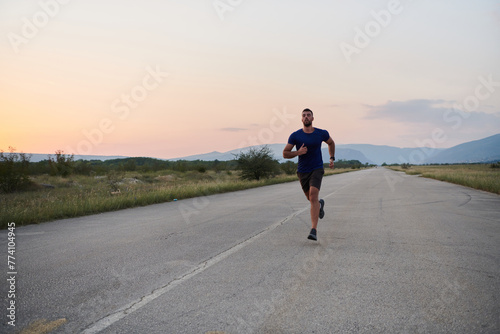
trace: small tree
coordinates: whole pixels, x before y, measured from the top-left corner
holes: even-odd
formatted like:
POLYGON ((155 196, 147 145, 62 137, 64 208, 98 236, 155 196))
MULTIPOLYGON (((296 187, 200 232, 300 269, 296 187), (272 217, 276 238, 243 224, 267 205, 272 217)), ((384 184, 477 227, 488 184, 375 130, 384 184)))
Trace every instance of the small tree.
POLYGON ((74 164, 74 155, 66 156, 62 150, 58 150, 55 152, 56 156, 54 160, 49 154, 48 160, 51 172, 51 175, 59 175, 65 177, 69 176, 73 172, 74 164))
POLYGON ((29 186, 32 183, 29 178, 28 173, 29 171, 30 157, 23 153, 14 153, 15 148, 9 147, 9 153, 5 155, 3 150, 0 150, 0 191, 7 193, 23 190, 29 186))
POLYGON ((235 157, 239 168, 242 171, 241 178, 249 180, 259 180, 262 178, 268 178, 279 173, 279 162, 275 160, 269 147, 266 145, 258 149, 252 148, 246 153, 241 153, 235 157))
POLYGON ((218 159, 215 159, 213 163, 213 170, 218 174, 220 173, 223 168, 223 167, 221 163, 218 159))
POLYGON ((107 182, 110 187, 111 194, 115 193, 120 192, 120 190, 119 186, 122 182, 124 177, 124 173, 123 171, 119 171, 111 170, 107 175, 107 182))
POLYGON ((137 167, 135 159, 127 159, 123 166, 123 169, 126 171, 136 171, 137 169, 137 167))
POLYGON ((283 163, 282 163, 280 167, 287 175, 293 175, 297 170, 297 164, 292 161, 287 161, 283 163))
POLYGON ((185 160, 179 160, 175 162, 173 166, 173 170, 181 172, 186 172, 187 170, 187 164, 185 160))
POLYGON ((401 165, 402 169, 408 169, 412 166, 408 163, 402 163, 401 165))

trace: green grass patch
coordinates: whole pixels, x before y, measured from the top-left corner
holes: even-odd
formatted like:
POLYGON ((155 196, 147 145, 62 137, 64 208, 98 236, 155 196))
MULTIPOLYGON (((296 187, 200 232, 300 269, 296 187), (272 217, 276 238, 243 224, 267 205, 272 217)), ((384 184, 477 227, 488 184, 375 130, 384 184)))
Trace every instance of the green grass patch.
POLYGON ((424 177, 461 185, 498 194, 500 194, 500 168, 492 168, 490 164, 471 164, 469 165, 440 165, 418 166, 412 166, 407 169, 403 169, 397 166, 388 167, 397 171, 403 171, 410 175, 420 175, 424 177))
MULTIPOLYGON (((39 223, 58 219, 69 218, 171 201, 175 199, 182 199, 247 189, 286 182, 297 181, 297 175, 282 175, 257 181, 244 181, 239 178, 239 172, 221 172, 217 173, 213 171, 201 172, 197 171, 177 172, 168 170, 156 172, 131 172, 111 173, 105 176, 71 176, 66 178, 46 175, 31 177, 36 186, 34 190, 30 191, 7 194, 0 194, 0 228, 4 230, 9 222, 15 222, 17 226, 39 223)), ((337 174, 352 171, 352 169, 340 169, 330 170, 326 169, 325 175, 337 174)))

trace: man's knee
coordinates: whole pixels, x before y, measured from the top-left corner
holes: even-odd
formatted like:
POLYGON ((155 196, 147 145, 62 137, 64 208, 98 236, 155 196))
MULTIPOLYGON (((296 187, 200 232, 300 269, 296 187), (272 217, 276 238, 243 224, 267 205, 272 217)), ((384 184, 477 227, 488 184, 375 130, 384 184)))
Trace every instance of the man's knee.
POLYGON ((319 193, 319 189, 315 187, 310 187, 308 199, 311 201, 318 201, 319 193))

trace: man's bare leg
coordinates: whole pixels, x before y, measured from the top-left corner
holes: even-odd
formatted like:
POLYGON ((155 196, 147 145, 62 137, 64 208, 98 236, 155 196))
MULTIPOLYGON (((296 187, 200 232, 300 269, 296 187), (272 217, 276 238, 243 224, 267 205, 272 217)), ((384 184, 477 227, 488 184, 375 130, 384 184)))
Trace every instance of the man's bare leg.
POLYGON ((308 200, 310 201, 311 205, 310 213, 311 215, 311 222, 312 228, 317 229, 318 222, 319 218, 320 205, 319 200, 319 189, 311 186, 309 192, 308 200))

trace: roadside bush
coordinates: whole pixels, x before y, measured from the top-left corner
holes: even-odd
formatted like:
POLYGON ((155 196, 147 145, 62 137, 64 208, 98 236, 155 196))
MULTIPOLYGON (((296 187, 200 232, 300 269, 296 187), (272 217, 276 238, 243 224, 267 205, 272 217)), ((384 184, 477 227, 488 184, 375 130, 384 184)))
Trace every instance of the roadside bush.
POLYGON ((57 176, 67 177, 73 173, 74 163, 74 155, 70 155, 66 156, 62 150, 55 151, 56 156, 53 159, 50 155, 48 160, 50 168, 50 174, 53 176, 59 175, 57 176))
MULTIPOLYGON (((345 160, 341 159, 335 162, 335 168, 344 168, 359 169, 365 166, 358 160, 345 160)), ((324 166, 325 170, 327 167, 328 169, 329 163, 325 163, 324 166)))
POLYGON ((13 193, 11 192, 26 190, 32 183, 29 178, 29 169, 30 157, 23 153, 14 153, 15 148, 9 146, 9 153, 5 154, 3 150, 0 151, 0 191, 6 193, 13 193))
POLYGON ((175 171, 182 172, 186 172, 188 170, 187 166, 187 162, 183 160, 177 160, 173 165, 172 169, 175 171))
POLYGON ((282 171, 286 173, 288 175, 292 175, 296 173, 297 169, 297 164, 292 161, 288 161, 283 163, 280 165, 282 171))
POLYGON ((110 171, 106 176, 106 181, 110 188, 110 192, 113 193, 120 192, 120 188, 119 187, 123 180, 125 174, 123 172, 117 171, 110 171))
POLYGON ((92 172, 93 172, 91 163, 88 161, 87 161, 80 160, 75 162, 73 170, 76 174, 82 175, 86 175, 88 176, 92 174, 92 172))
POLYGON ((412 166, 408 163, 403 163, 402 165, 401 163, 401 168, 404 169, 408 169, 412 166))
POLYGON ((275 160, 269 147, 266 145, 258 149, 252 148, 246 153, 241 153, 235 157, 239 168, 242 172, 240 177, 245 180, 259 180, 262 178, 268 178, 280 173, 279 162, 275 160))

